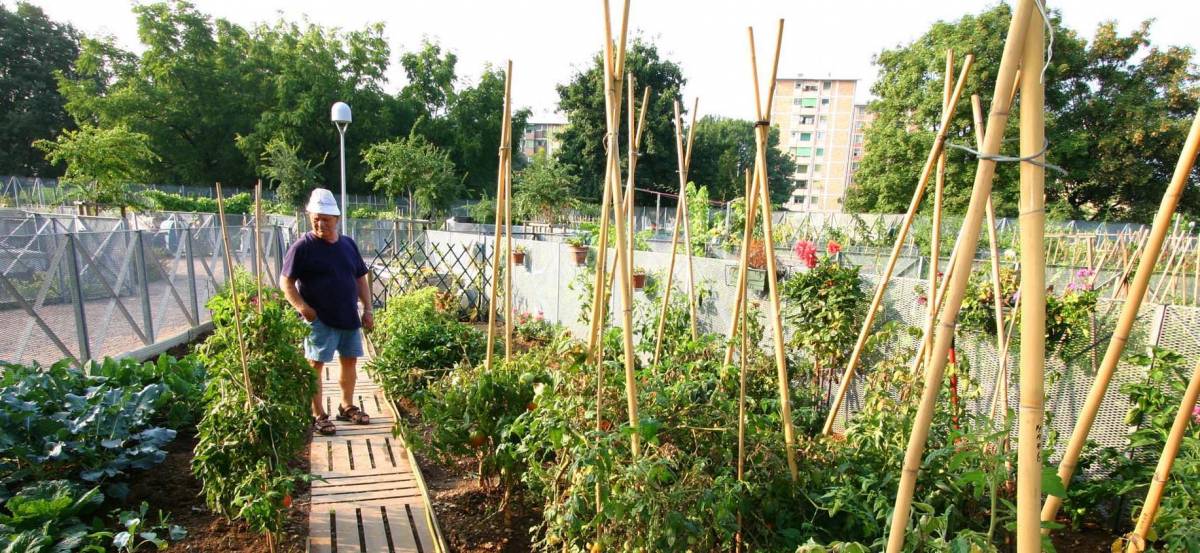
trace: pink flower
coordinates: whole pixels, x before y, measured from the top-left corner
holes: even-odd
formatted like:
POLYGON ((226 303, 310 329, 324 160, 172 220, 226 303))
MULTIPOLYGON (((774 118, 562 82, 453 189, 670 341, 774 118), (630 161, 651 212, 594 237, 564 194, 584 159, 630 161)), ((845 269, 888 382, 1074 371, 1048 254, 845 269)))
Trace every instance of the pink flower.
POLYGON ((811 269, 815 267, 817 263, 816 252, 816 247, 811 241, 801 240, 796 243, 793 248, 793 252, 804 262, 807 268, 811 269))
POLYGON ((923 294, 917 296, 916 301, 917 304, 922 306, 926 305, 928 301, 926 296, 923 294))
POLYGON ((1082 280, 1085 280, 1090 278, 1096 274, 1092 269, 1086 268, 1080 268, 1076 273, 1076 277, 1082 280))
POLYGON ((840 244, 833 240, 829 240, 827 244, 827 253, 830 255, 835 255, 839 253, 842 248, 840 244))
POLYGON ((1196 405, 1193 410, 1192 415, 1192 419, 1195 424, 1200 424, 1200 405, 1196 405))

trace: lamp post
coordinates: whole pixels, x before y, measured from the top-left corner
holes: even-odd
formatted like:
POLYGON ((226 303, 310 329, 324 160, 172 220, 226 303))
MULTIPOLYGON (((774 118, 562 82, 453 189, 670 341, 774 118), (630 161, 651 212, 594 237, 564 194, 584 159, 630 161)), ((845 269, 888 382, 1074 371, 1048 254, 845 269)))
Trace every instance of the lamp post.
POLYGON ((331 119, 339 133, 340 168, 341 182, 341 207, 343 211, 341 219, 341 233, 346 236, 346 221, 349 215, 346 187, 346 168, 344 138, 346 128, 352 122, 351 109, 347 104, 339 101, 333 104, 331 110, 331 119))

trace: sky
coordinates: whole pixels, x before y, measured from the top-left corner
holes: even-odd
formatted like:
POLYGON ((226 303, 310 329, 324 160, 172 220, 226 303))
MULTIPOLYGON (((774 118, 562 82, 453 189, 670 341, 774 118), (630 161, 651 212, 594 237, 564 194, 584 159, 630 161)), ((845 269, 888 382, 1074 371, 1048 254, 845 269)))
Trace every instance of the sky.
MULTIPOLYGON (((753 120, 754 105, 746 27, 753 25, 758 44, 760 73, 768 71, 778 18, 786 19, 779 77, 811 76, 859 79, 858 101, 866 101, 876 74, 871 58, 881 50, 908 43, 923 34, 934 21, 953 19, 994 6, 998 0, 830 0, 633 0, 630 12, 631 32, 653 40, 664 56, 679 63, 688 82, 684 90, 685 105, 698 95, 701 113, 753 120)), ((402 51, 416 49, 426 37, 457 53, 459 78, 474 79, 486 64, 501 66, 510 58, 514 65, 513 88, 514 104, 532 109, 535 121, 559 119, 555 86, 566 81, 588 64, 604 43, 602 5, 598 0, 399 0, 388 1, 238 0, 192 0, 201 12, 247 26, 281 17, 295 21, 306 19, 324 26, 357 29, 373 22, 384 22, 393 54, 387 89, 398 90, 405 82, 397 60, 402 51)), ((1145 19, 1155 19, 1150 39, 1157 45, 1178 45, 1200 50, 1200 36, 1193 25, 1200 15, 1200 2, 1193 0, 1140 0, 1136 2, 1109 0, 1052 0, 1049 7, 1061 10, 1065 24, 1090 39, 1098 23, 1115 18, 1120 32, 1129 32, 1145 19)), ((86 33, 112 35, 123 48, 141 52, 130 0, 31 0, 55 20, 66 20, 86 33)), ((620 0, 612 0, 614 34, 619 23, 620 0)), ((14 0, 0 0, 11 7, 14 0)))

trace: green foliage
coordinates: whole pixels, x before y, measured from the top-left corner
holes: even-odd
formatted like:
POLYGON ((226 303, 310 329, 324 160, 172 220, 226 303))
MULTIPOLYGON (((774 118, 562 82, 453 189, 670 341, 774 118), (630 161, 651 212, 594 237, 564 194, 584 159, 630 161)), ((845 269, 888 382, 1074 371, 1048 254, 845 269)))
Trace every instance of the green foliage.
POLYGON ((430 142, 423 136, 415 133, 415 128, 406 138, 381 142, 369 147, 363 155, 363 160, 371 168, 365 179, 373 183, 374 189, 392 196, 406 196, 414 201, 429 214, 445 209, 459 195, 459 182, 455 174, 455 168, 447 153, 430 142))
POLYGON ((35 147, 46 152, 46 159, 53 164, 63 164, 67 166, 60 182, 72 187, 72 196, 89 203, 121 207, 137 205, 136 196, 127 188, 130 184, 145 180, 148 173, 146 167, 160 158, 151 150, 149 137, 122 126, 100 128, 85 124, 77 130, 65 131, 53 141, 41 140, 34 143, 35 147))
POLYGON ((59 174, 30 144, 38 140, 54 140, 59 133, 75 126, 64 108, 64 99, 56 91, 56 74, 73 75, 73 63, 78 54, 80 35, 72 25, 49 20, 41 8, 27 2, 17 2, 14 8, 0 5, 0 51, 0 148, 5 154, 0 161, 0 174, 53 176, 59 174))
MULTIPOLYGON (((153 210, 207 213, 218 213, 216 198, 197 196, 189 196, 149 189, 141 192, 141 196, 147 205, 153 210)), ((253 200, 250 193, 242 192, 230 196, 224 199, 224 210, 226 214, 249 214, 253 208, 253 200)))
MULTIPOLYGON (((1086 350, 1092 338, 1091 319, 1095 313, 1098 292, 1090 288, 1088 281, 1092 274, 1088 269, 1082 269, 1074 275, 1066 290, 1056 296, 1052 289, 1046 293, 1046 350, 1068 360, 1086 350)), ((958 330, 980 332, 994 337, 997 333, 994 315, 994 289, 990 274, 986 269, 972 274, 959 316, 958 330)), ((1018 317, 1014 328, 1020 328, 1020 311, 1014 313, 1018 297, 1017 273, 1012 269, 1002 268, 1000 274, 1002 301, 1006 315, 1018 317)))
MULTIPOLYGON (((680 98, 680 92, 686 81, 678 64, 661 56, 657 45, 643 38, 635 37, 628 43, 625 70, 632 74, 639 90, 648 85, 652 91, 642 140, 643 150, 639 157, 636 184, 638 188, 678 193, 677 160, 675 146, 673 103, 680 98)), ((599 139, 607 134, 603 90, 603 56, 598 52, 583 71, 575 73, 567 83, 558 85, 559 107, 567 115, 568 125, 559 136, 562 144, 557 156, 559 160, 575 168, 582 184, 579 196, 595 201, 601 200, 606 159, 605 144, 599 139)), ((628 142, 626 125, 621 125, 618 142, 623 148, 628 142)))
POLYGON ((313 189, 320 185, 320 175, 317 169, 324 164, 325 158, 314 166, 309 162, 299 156, 299 145, 291 145, 282 137, 276 137, 267 143, 261 158, 262 163, 261 172, 275 188, 277 200, 292 207, 298 207, 304 202, 313 189))
MULTIPOLYGON (((1115 21, 1101 22, 1090 42, 1062 24, 1058 11, 1050 11, 1054 32, 1053 58, 1046 69, 1046 134, 1050 147, 1047 160, 1066 169, 1066 176, 1047 171, 1047 207, 1073 216, 1101 219, 1146 217, 1157 208, 1200 98, 1191 48, 1151 46, 1148 21, 1125 37, 1118 35, 1115 21)), ((913 43, 879 53, 875 61, 881 73, 871 92, 878 98, 869 107, 878 117, 865 131, 866 153, 846 201, 847 210, 893 213, 905 210, 940 120, 946 50, 952 48, 959 57, 968 52, 975 56, 974 67, 950 126, 949 142, 974 147, 975 139, 969 102, 964 100, 977 93, 989 106, 1012 7, 998 4, 978 14, 969 14, 952 21, 939 21, 913 43)), ((964 212, 977 164, 966 152, 949 149, 946 179, 946 208, 952 212, 964 212)), ((999 164, 992 198, 1000 215, 1016 215, 1018 191, 1017 164, 999 164)), ((1190 212, 1200 208, 1200 195, 1187 194, 1180 207, 1190 212)), ((1015 136, 1020 107, 1014 106, 1005 136, 1015 136)))
POLYGON ((513 185, 514 189, 513 202, 515 206, 514 213, 521 213, 521 220, 536 220, 553 224, 564 221, 568 211, 579 202, 573 197, 580 178, 572 174, 573 168, 548 157, 543 153, 538 153, 532 160, 529 166, 515 174, 513 185))
POLYGON ((482 199, 470 205, 468 209, 468 214, 476 223, 483 224, 494 224, 496 216, 496 203, 494 199, 489 198, 485 195, 482 199))
MULTIPOLYGON (((706 183, 712 196, 723 201, 728 201, 744 195, 745 181, 744 172, 753 168, 756 146, 753 121, 710 116, 705 116, 697 121, 695 130, 692 160, 689 170, 689 178, 697 182, 706 183)), ((779 127, 773 126, 769 130, 767 157, 768 177, 773 203, 782 203, 789 197, 792 187, 792 177, 796 169, 794 159, 779 148, 779 127)))
POLYGON ((317 385, 315 374, 297 347, 309 330, 275 288, 264 289, 263 297, 256 296, 252 280, 242 272, 235 277, 236 285, 211 298, 207 305, 211 311, 215 331, 198 350, 210 374, 204 398, 204 415, 198 427, 198 441, 192 463, 193 472, 201 482, 208 507, 227 517, 244 520, 253 530, 279 532, 282 528, 286 499, 306 473, 290 465, 293 460, 304 453, 311 420, 311 401, 317 385), (239 302, 247 368, 252 394, 245 386, 232 301, 234 288, 239 302))
POLYGON ((710 215, 709 195, 707 187, 703 186, 697 187, 694 182, 689 182, 685 190, 688 213, 688 221, 691 240, 692 255, 707 256, 707 245, 714 231, 719 231, 719 225, 714 225, 710 215))
POLYGON ((94 539, 93 530, 81 520, 98 510, 105 498, 97 486, 89 488, 67 480, 50 480, 33 483, 8 499, 3 508, 8 512, 0 512, 0 546, 5 551, 75 551, 94 539))
POLYGON ((377 353, 367 367, 388 395, 395 400, 403 398, 412 400, 415 394, 459 364, 473 365, 483 358, 485 342, 480 332, 454 319, 443 304, 437 288, 426 288, 402 296, 390 298, 385 308, 377 313, 376 319, 377 353))

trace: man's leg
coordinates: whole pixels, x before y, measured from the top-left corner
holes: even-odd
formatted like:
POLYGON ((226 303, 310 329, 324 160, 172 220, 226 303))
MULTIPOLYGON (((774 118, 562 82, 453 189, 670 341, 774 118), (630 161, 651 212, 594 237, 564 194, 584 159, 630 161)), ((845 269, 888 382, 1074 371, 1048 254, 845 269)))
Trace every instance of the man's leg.
POLYGON ((322 391, 323 373, 325 363, 318 361, 309 359, 308 362, 314 370, 316 374, 317 382, 312 402, 312 410, 313 416, 318 418, 327 414, 324 408, 322 391))
POLYGON ((356 371, 357 357, 339 356, 340 369, 339 382, 341 393, 341 407, 346 408, 355 405, 354 400, 354 390, 356 382, 356 371))

